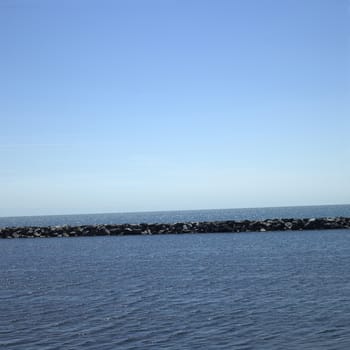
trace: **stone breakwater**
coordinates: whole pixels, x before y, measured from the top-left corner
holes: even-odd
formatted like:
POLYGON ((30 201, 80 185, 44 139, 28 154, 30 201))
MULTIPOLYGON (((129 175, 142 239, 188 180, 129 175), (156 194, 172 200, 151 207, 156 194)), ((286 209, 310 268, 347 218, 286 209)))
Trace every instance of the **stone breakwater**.
POLYGON ((255 221, 250 220, 236 221, 193 222, 166 224, 155 223, 127 224, 98 225, 64 226, 28 227, 8 227, 0 228, 0 238, 19 238, 54 237, 73 237, 96 236, 112 236, 135 235, 179 234, 188 233, 226 233, 253 232, 305 230, 344 229, 350 229, 350 217, 337 217, 335 218, 320 218, 298 219, 271 219, 255 221))

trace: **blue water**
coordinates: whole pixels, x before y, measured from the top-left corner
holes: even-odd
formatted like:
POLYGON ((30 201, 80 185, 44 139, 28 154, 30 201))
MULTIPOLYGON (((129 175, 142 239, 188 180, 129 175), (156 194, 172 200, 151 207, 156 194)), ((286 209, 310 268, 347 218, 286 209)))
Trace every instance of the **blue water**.
POLYGON ((53 349, 116 349, 120 350, 143 349, 320 349, 350 349, 350 230, 327 230, 322 231, 179 235, 29 239, 0 240, 0 349, 46 350, 53 349))
POLYGON ((328 206, 310 206, 288 207, 258 208, 236 209, 198 210, 176 211, 148 212, 124 213, 91 214, 75 215, 62 215, 40 216, 14 217, 0 217, 0 227, 9 226, 37 226, 60 225, 105 224, 115 224, 128 223, 132 224, 141 223, 167 223, 197 221, 236 220, 242 220, 247 219, 256 220, 274 218, 300 218, 321 217, 350 216, 350 205, 330 205, 328 206))

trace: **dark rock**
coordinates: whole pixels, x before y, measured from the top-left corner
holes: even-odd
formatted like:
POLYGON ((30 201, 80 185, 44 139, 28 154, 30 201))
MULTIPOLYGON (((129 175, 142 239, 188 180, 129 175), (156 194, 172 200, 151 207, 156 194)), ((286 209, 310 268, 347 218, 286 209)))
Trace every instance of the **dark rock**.
POLYGON ((59 237, 82 236, 123 235, 138 235, 167 234, 198 233, 233 232, 245 232, 256 231, 256 232, 275 231, 325 229, 339 229, 350 228, 350 218, 340 217, 335 218, 321 218, 299 219, 288 218, 278 219, 271 219, 259 221, 254 220, 232 221, 234 220, 209 222, 182 222, 171 224, 148 224, 144 223, 140 224, 104 225, 84 225, 72 227, 67 225, 63 226, 41 227, 8 227, 0 228, 0 238, 17 238, 40 237, 59 237))

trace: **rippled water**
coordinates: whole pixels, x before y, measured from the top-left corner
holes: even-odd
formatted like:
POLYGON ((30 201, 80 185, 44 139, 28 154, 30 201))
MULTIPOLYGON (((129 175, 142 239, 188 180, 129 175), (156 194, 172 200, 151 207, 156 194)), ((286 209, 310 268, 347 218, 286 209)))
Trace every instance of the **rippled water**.
POLYGON ((0 240, 0 348, 33 350, 42 349, 281 349, 350 349, 350 230, 224 234, 68 238, 0 240))

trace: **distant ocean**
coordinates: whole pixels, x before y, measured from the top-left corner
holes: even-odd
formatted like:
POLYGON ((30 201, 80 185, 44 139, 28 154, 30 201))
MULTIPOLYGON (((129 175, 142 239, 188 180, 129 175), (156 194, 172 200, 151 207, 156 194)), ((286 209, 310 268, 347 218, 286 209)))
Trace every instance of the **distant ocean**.
MULTIPOLYGON (((110 236, 66 238, 0 239, 0 350, 58 350, 63 349, 86 350, 147 350, 151 349, 232 350, 346 350, 350 349, 350 230, 341 230, 272 232, 221 234, 196 234, 141 236, 110 236)), ((350 216, 350 205, 333 206, 216 210, 141 213, 1 218, 1 225, 72 225, 101 223, 198 221, 255 219, 292 217, 350 216)))
POLYGON ((236 220, 243 220, 247 219, 254 220, 259 220, 273 218, 300 218, 323 217, 350 216, 350 205, 326 205, 324 206, 306 206, 284 207, 258 208, 228 209, 195 210, 177 211, 164 211, 146 212, 124 213, 112 213, 92 214, 70 215, 29 216, 17 217, 0 217, 0 227, 9 226, 38 226, 61 225, 110 224, 115 224, 128 223, 132 224, 143 223, 165 223, 207 221, 236 220))

